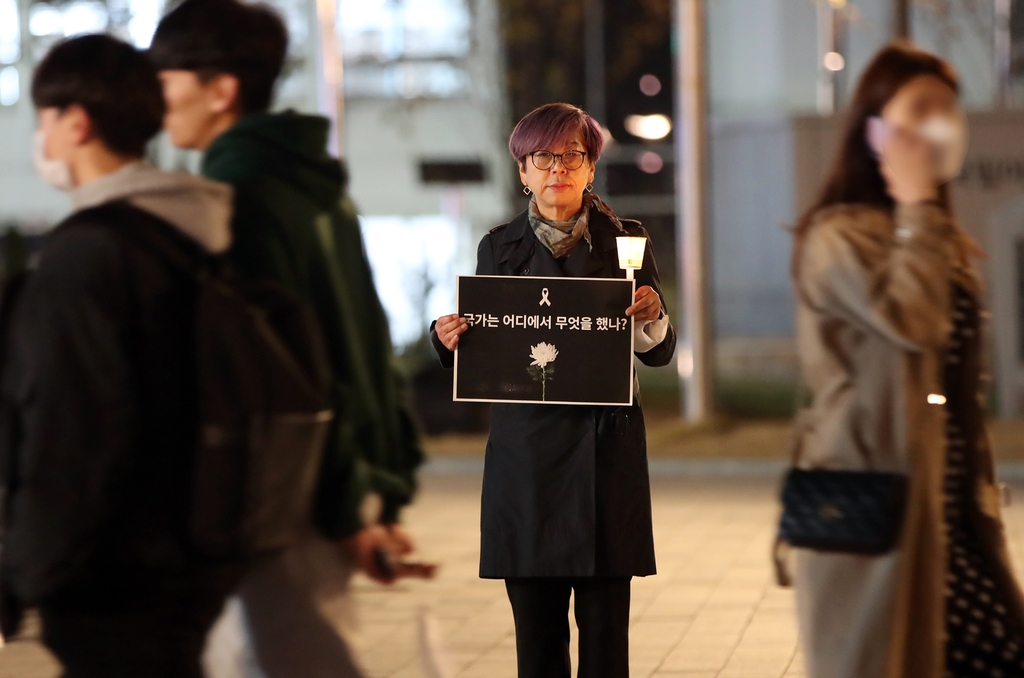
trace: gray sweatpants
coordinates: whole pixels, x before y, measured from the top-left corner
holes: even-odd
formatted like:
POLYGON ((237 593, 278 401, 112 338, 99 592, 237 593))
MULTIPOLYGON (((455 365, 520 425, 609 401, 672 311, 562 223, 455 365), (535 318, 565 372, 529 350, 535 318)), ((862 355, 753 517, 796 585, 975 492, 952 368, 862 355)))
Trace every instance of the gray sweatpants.
POLYGON ((349 581, 353 570, 341 548, 320 538, 312 537, 297 547, 257 565, 246 577, 235 596, 230 599, 222 615, 208 637, 203 663, 208 678, 359 678, 363 676, 343 636, 342 628, 352 615, 349 581), (329 619, 324 613, 324 606, 330 607, 329 619))

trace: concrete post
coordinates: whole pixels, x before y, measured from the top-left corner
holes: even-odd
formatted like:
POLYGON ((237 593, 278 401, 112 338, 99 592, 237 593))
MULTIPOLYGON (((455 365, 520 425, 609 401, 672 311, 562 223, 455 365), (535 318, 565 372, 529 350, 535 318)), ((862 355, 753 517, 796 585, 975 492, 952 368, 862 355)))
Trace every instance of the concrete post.
POLYGON ((688 421, 699 421, 711 416, 713 409, 714 357, 712 339, 712 317, 709 292, 711 273, 708 266, 708 229, 706 185, 707 169, 707 115, 706 24, 705 0, 676 0, 675 25, 677 50, 676 57, 676 110, 677 240, 679 251, 677 259, 682 339, 678 353, 678 369, 682 388, 683 414, 688 421))
POLYGON ((1012 0, 995 0, 994 15, 994 62, 997 79, 997 88, 996 105, 1000 108, 1009 108, 1013 106, 1012 84, 1011 80, 1012 50, 1011 20, 1012 6, 1012 0))
POLYGON ((316 73, 317 103, 318 111, 332 121, 329 146, 339 157, 343 157, 344 147, 344 109, 343 64, 342 55, 337 35, 337 0, 312 0, 312 9, 317 28, 318 48, 316 52, 316 73))
POLYGON ((911 37, 910 34, 910 4, 911 0, 893 0, 893 27, 892 34, 894 39, 907 39, 911 37))

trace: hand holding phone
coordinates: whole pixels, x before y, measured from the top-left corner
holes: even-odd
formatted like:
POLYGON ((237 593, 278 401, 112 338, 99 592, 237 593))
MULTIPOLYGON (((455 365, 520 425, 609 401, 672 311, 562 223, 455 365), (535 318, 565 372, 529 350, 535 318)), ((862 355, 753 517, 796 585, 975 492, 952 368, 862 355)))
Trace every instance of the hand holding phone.
POLYGON ((865 133, 868 144, 878 160, 880 172, 885 180, 889 194, 899 204, 915 204, 937 198, 937 186, 932 166, 930 149, 925 141, 915 134, 896 129, 880 117, 875 116, 868 119, 865 133))
POLYGON ((385 548, 376 548, 373 552, 375 567, 389 579, 393 580, 405 578, 412 578, 431 579, 435 576, 437 569, 437 564, 418 562, 411 562, 393 559, 390 553, 385 548))
POLYGON ((874 116, 868 119, 866 129, 866 136, 868 144, 878 159, 881 159, 884 148, 893 135, 893 130, 892 126, 879 116, 874 116))

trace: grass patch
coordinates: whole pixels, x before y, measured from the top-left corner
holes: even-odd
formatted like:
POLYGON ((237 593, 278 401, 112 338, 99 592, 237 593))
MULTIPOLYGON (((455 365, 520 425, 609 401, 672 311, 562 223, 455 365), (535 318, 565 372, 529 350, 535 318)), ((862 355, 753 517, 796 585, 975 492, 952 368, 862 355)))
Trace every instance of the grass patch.
POLYGON ((720 412, 726 415, 742 419, 785 419, 793 416, 796 394, 796 385, 782 382, 748 381, 736 381, 720 380, 717 386, 716 399, 720 412))

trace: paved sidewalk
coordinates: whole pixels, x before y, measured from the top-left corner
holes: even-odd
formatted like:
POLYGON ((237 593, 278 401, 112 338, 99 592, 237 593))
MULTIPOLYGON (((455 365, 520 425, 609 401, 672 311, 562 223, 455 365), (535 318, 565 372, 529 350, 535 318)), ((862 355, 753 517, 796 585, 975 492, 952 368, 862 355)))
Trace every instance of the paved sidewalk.
MULTIPOLYGON (((776 511, 774 478, 701 478, 664 475, 654 478, 654 507, 659 576, 634 580, 632 626, 632 678, 797 678, 804 675, 797 647, 792 594, 773 586, 768 557, 776 511)), ((378 678, 420 678, 416 624, 420 610, 427 609, 438 621, 459 678, 515 678, 515 636, 502 582, 480 580, 476 577, 478 549, 479 477, 474 474, 427 474, 421 501, 408 513, 409 528, 424 547, 425 557, 445 563, 439 577, 433 582, 409 582, 388 591, 361 579, 355 583, 362 627, 355 641, 369 675, 378 678)), ((0 678, 54 678, 55 668, 35 642, 22 640, 0 651, 0 678)), ((1006 511, 1016 561, 1024 563, 1024 507, 1023 503, 1006 511)))
MULTIPOLYGON (((654 510, 659 576, 634 580, 631 664, 633 678, 661 677, 688 678, 774 678, 802 676, 790 593, 772 586, 768 558, 773 531, 775 482, 767 480, 661 478, 654 479, 654 510)), ((376 677, 418 678, 420 674, 415 655, 413 613, 424 604, 439 618, 460 678, 515 678, 515 637, 503 583, 477 580, 479 483, 475 477, 431 477, 419 508, 410 517, 410 526, 424 545, 433 544, 427 554, 447 563, 438 581, 407 586, 400 592, 388 595, 361 584, 363 630, 359 642, 367 669, 376 677)))

